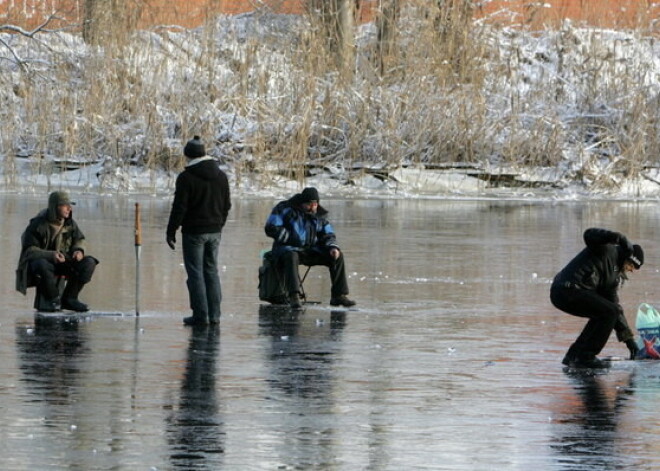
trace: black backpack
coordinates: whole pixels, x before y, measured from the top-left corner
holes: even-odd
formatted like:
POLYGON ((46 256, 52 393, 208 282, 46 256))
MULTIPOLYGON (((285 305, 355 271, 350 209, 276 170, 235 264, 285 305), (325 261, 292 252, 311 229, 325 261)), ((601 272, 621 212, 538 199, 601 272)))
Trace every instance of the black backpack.
POLYGON ((259 282, 258 287, 260 300, 273 304, 288 304, 288 299, 285 287, 284 277, 279 274, 275 266, 274 258, 270 250, 263 255, 263 261, 258 271, 258 278, 259 282))

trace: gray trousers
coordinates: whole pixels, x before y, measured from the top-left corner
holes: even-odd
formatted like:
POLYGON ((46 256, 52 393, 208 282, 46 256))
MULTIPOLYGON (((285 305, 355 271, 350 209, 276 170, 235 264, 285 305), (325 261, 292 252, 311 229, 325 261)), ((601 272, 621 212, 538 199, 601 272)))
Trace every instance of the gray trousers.
POLYGON ((187 273, 187 285, 193 318, 201 322, 218 322, 221 314, 220 307, 222 296, 220 280, 218 270, 217 262, 221 233, 191 234, 183 233, 182 238, 182 244, 184 265, 187 273))

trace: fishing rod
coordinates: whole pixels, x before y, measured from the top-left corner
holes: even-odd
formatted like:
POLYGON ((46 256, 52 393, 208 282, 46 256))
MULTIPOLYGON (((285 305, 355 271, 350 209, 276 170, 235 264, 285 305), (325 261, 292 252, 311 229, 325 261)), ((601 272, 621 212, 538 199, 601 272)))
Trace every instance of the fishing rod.
POLYGON ((136 202, 135 205, 135 243, 136 265, 136 286, 135 299, 136 307, 135 305, 136 317, 139 317, 140 313, 140 262, 141 250, 142 236, 140 212, 140 204, 136 202))

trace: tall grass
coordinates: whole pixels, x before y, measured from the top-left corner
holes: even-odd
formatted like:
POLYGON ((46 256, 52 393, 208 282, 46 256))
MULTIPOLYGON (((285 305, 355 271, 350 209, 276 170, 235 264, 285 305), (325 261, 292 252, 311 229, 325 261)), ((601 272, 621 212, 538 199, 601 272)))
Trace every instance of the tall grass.
POLYGON ((35 173, 59 172, 55 159, 77 159, 87 166, 103 161, 105 174, 131 169, 179 171, 183 163, 181 147, 195 133, 205 138, 209 152, 229 164, 239 185, 248 182, 266 186, 282 176, 302 182, 312 172, 328 171, 349 182, 352 169, 409 165, 433 167, 464 163, 485 168, 561 167, 567 176, 600 190, 616 187, 623 178, 637 175, 655 159, 660 147, 654 38, 644 28, 619 32, 569 26, 539 33, 474 21, 466 2, 418 0, 402 7, 385 61, 380 57, 374 28, 363 27, 356 36, 354 67, 350 74, 342 73, 327 46, 324 28, 314 17, 275 17, 262 12, 236 19, 220 18, 194 30, 158 29, 128 33, 105 17, 104 36, 89 46, 78 34, 43 34, 40 41, 5 35, 12 48, 27 60, 25 68, 17 67, 5 48, 0 63, 0 144, 6 182, 16 183, 17 156, 29 155, 35 173))

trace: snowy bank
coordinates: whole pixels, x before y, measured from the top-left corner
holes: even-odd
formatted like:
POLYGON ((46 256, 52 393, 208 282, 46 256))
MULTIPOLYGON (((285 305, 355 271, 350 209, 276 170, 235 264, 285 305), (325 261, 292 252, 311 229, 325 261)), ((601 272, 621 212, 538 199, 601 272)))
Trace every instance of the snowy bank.
POLYGON ((37 39, 1 33, 0 60, 0 141, 1 177, 5 191, 25 191, 64 187, 92 193, 122 193, 171 194, 175 175, 182 169, 182 145, 194 134, 203 135, 209 154, 217 158, 229 174, 235 193, 247 196, 285 195, 311 184, 333 196, 473 198, 492 197, 570 199, 597 198, 655 199, 660 197, 660 132, 658 110, 660 62, 656 41, 637 32, 586 30, 567 25, 561 30, 537 34, 473 24, 469 43, 456 50, 439 50, 422 17, 410 11, 402 20, 392 74, 378 77, 371 61, 377 36, 374 25, 364 25, 357 37, 356 69, 350 82, 341 82, 314 41, 314 29, 305 18, 254 13, 218 19, 213 26, 187 31, 141 31, 118 49, 87 46, 78 35, 61 32, 40 34, 37 39))

